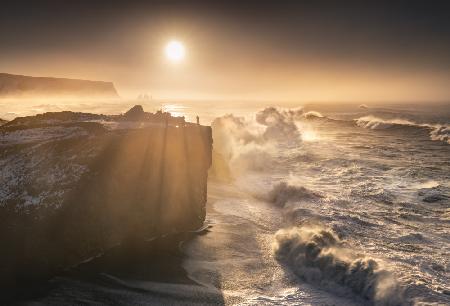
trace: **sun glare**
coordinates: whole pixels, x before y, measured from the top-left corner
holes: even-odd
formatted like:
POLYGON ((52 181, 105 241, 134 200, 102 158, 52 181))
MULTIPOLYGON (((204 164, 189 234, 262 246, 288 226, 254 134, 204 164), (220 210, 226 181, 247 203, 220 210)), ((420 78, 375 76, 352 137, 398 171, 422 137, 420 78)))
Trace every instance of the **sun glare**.
POLYGON ((183 44, 181 42, 177 41, 170 41, 167 45, 165 49, 165 52, 166 56, 170 61, 175 62, 177 62, 182 61, 185 55, 185 48, 183 44))

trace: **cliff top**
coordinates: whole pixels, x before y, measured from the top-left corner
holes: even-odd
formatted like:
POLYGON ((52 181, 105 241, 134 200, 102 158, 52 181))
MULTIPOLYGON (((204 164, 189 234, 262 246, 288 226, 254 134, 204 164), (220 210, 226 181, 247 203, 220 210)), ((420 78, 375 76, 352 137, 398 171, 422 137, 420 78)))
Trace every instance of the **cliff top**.
POLYGON ((115 98, 119 96, 112 82, 86 80, 65 78, 45 77, 36 77, 21 75, 17 75, 5 73, 0 73, 0 97, 8 97, 18 98, 34 96, 38 96, 53 97, 51 96, 62 97, 66 96, 73 97, 100 97, 115 98))
POLYGON ((70 138, 81 135, 94 132, 117 130, 137 129, 154 126, 158 126, 183 127, 197 124, 186 122, 184 117, 174 117, 169 113, 159 111, 155 113, 145 112, 141 105, 136 105, 123 114, 117 115, 108 115, 68 111, 54 112, 49 112, 32 116, 22 117, 18 117, 11 121, 0 123, 0 147, 24 143, 32 143, 48 139, 70 138))

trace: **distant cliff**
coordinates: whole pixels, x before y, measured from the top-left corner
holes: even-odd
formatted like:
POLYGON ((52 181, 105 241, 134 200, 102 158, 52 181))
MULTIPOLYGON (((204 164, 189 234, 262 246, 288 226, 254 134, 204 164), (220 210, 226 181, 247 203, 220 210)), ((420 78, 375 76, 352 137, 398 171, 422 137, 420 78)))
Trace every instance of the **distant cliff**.
POLYGON ((143 239, 163 234, 197 229, 204 223, 207 194, 207 175, 211 164, 212 136, 210 127, 184 122, 184 118, 175 118, 166 113, 151 114, 143 112, 142 107, 137 107, 123 115, 111 116, 70 112, 48 113, 38 116, 18 118, 0 128, 0 221, 0 286, 18 286, 25 281, 46 276, 98 254, 117 244, 135 239, 143 239))
POLYGON ((0 98, 5 98, 49 97, 66 97, 100 97, 111 98, 118 97, 117 92, 112 82, 94 81, 73 79, 46 77, 35 77, 9 74, 5 73, 0 73, 0 98))

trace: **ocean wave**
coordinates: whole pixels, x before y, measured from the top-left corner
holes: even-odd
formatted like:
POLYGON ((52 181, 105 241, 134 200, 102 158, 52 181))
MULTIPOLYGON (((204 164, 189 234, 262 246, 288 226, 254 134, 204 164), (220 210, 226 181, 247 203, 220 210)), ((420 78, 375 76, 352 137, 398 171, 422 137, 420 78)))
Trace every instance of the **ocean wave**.
POLYGON ((261 171, 273 166, 280 144, 289 145, 297 145, 303 142, 317 141, 321 138, 307 121, 311 119, 323 118, 328 119, 318 112, 312 111, 306 112, 301 108, 287 109, 272 107, 267 107, 251 117, 242 117, 231 114, 216 118, 211 124, 214 142, 214 150, 223 157, 223 160, 227 162, 232 170, 239 173, 248 170, 261 171))
POLYGON ((446 142, 446 143, 450 144, 450 126, 436 126, 431 130, 430 135, 431 139, 433 140, 446 142))
POLYGON ((302 186, 291 185, 286 182, 280 182, 274 186, 269 192, 262 197, 266 201, 275 205, 279 207, 284 207, 288 201, 289 202, 312 201, 317 200, 323 197, 322 195, 318 193, 308 189, 302 186))
POLYGON ((377 305, 406 305, 402 288, 389 271, 383 268, 382 263, 372 258, 357 254, 340 240, 334 232, 319 225, 311 225, 279 230, 275 235, 273 250, 277 259, 285 264, 298 276, 309 283, 316 284, 330 291, 342 294, 353 293, 377 305))
POLYGON ((315 111, 309 111, 303 114, 303 115, 306 119, 323 118, 325 117, 319 112, 315 111))
POLYGON ((254 117, 250 118, 241 117, 230 114, 216 118, 211 124, 214 142, 214 150, 218 152, 229 164, 231 168, 235 171, 241 172, 247 170, 262 170, 272 166, 275 158, 276 146, 281 142, 287 142, 295 144, 302 142, 302 133, 298 121, 302 119, 304 114, 303 109, 280 109, 273 107, 268 107, 257 113, 254 117))
POLYGON ((416 128, 427 129, 430 135, 430 139, 436 141, 441 141, 450 144, 450 125, 435 124, 423 123, 417 123, 413 121, 405 119, 396 118, 392 119, 384 119, 370 115, 355 119, 356 124, 360 127, 365 128, 376 130, 405 127, 412 128, 416 128))

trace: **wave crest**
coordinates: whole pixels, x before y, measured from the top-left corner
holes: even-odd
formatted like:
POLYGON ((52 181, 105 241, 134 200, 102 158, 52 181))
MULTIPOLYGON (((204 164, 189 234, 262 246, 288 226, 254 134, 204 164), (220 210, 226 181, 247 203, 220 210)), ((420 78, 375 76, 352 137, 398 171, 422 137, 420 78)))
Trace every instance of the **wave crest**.
POLYGON ((410 120, 397 118, 393 119, 383 119, 370 115, 355 119, 357 126, 374 130, 387 129, 394 127, 404 127, 425 128, 429 130, 430 135, 430 139, 436 141, 442 141, 446 143, 450 144, 450 126, 448 125, 435 124, 421 123, 417 123, 410 120))
POLYGON ((304 112, 304 117, 307 119, 324 118, 324 117, 320 112, 314 111, 309 111, 305 113, 304 112))
POLYGON ((390 272, 382 268, 381 264, 374 259, 356 254, 343 243, 335 233, 321 226, 311 225, 280 230, 275 234, 274 253, 277 259, 286 264, 298 276, 310 283, 317 284, 329 290, 342 293, 350 291, 378 305, 404 305, 403 291, 390 272))
POLYGON ((445 142, 449 144, 450 144, 450 126, 437 126, 430 132, 430 136, 432 140, 441 141, 445 142))
POLYGON ((366 128, 377 130, 378 129, 385 129, 390 128, 394 126, 420 126, 412 121, 404 119, 393 119, 387 120, 383 119, 370 115, 366 116, 356 119, 356 124, 361 127, 366 128))
POLYGON ((264 200, 273 204, 279 207, 284 207, 287 202, 291 201, 295 202, 306 201, 310 201, 317 200, 323 197, 323 196, 302 186, 297 186, 289 184, 285 182, 280 182, 273 187, 264 197, 264 200))

